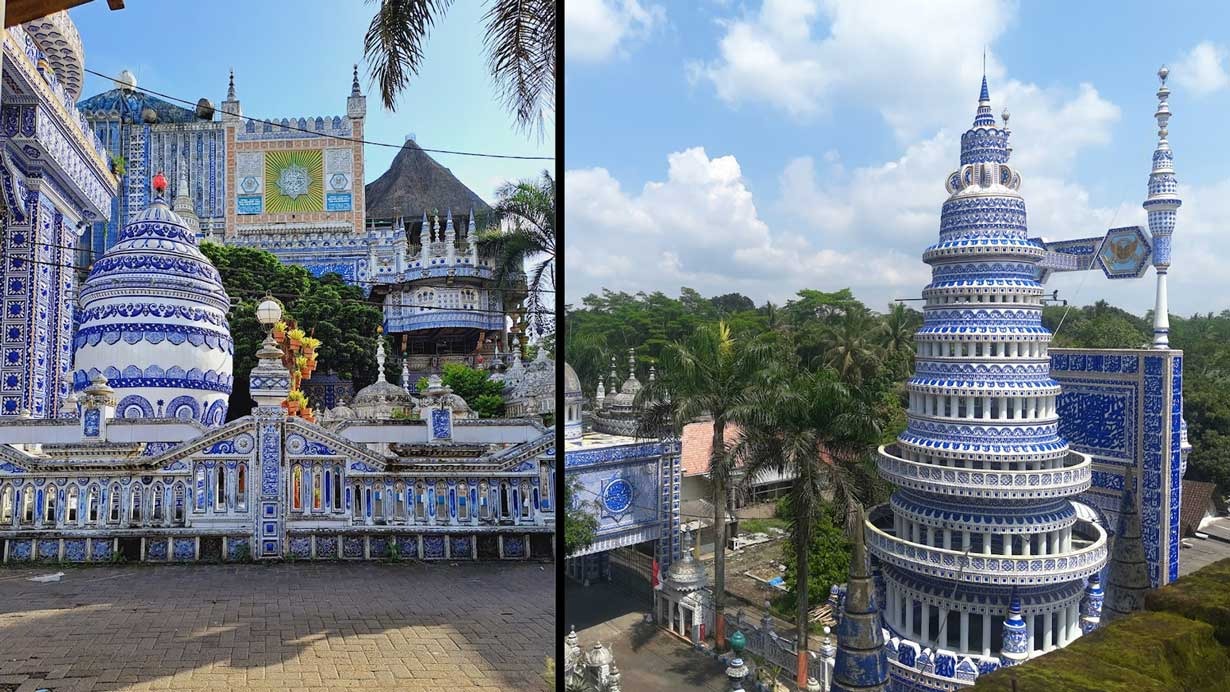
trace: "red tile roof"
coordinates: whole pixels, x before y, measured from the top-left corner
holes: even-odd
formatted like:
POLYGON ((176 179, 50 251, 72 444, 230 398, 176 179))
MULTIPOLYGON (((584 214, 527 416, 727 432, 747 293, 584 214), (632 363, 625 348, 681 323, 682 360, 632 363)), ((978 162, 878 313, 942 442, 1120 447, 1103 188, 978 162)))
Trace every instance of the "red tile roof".
MULTIPOLYGON (((688 424, 684 426, 681 437, 681 454, 682 472, 684 476, 704 475, 708 473, 710 456, 712 449, 713 427, 712 421, 703 421, 688 424)), ((736 424, 727 424, 724 431, 725 442, 728 446, 735 443, 740 429, 736 424)))
POLYGON ((1198 529, 1200 522, 1204 516, 1215 493, 1215 484, 1206 482, 1183 480, 1181 491, 1180 528, 1180 535, 1186 536, 1198 529))

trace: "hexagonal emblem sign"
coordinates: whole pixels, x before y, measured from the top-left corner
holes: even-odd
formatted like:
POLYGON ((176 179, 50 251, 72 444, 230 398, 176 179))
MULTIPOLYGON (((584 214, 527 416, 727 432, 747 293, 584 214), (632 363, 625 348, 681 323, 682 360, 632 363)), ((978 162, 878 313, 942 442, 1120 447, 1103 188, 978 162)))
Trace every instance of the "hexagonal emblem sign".
POLYGON ((1097 261, 1107 278, 1112 279, 1139 278, 1145 273, 1152 255, 1152 247, 1144 230, 1140 225, 1110 229, 1099 251, 1097 261))

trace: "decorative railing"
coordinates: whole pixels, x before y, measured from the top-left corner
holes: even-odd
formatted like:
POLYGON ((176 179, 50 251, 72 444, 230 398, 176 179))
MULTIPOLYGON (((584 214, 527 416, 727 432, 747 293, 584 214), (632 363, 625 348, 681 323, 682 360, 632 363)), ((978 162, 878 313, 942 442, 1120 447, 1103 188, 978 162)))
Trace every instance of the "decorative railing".
POLYGON ((1086 577, 1096 572, 1104 565, 1107 555, 1106 531, 1092 522, 1079 521, 1073 531, 1077 535, 1094 536, 1091 541, 1064 554, 1051 556, 1004 556, 975 554, 920 545, 899 538, 876 525, 877 521, 888 523, 892 515, 886 504, 873 511, 866 521, 868 547, 880 560, 915 573, 946 580, 985 584, 1020 585, 1039 585, 1065 582, 1086 577))
POLYGON ((426 309, 419 313, 406 315, 391 315, 386 318, 386 332, 400 332, 436 328, 471 328, 498 331, 504 328, 504 315, 479 311, 426 309))
MULTIPOLYGON (((767 664, 779 670, 781 680, 793 681, 797 668, 798 647, 795 638, 780 634, 775 631, 772 618, 766 613, 761 619, 759 625, 746 619, 741 608, 734 615, 724 613, 727 637, 737 631, 742 632, 746 639, 745 651, 750 652, 767 664)), ((824 681, 831 677, 831 660, 828 669, 822 655, 816 651, 808 650, 808 675, 819 681, 824 681)))
POLYGON ((894 455, 895 445, 883 445, 879 449, 877 466, 882 477, 897 486, 919 491, 955 497, 994 500, 1048 499, 1073 496, 1090 488, 1092 476, 1092 464, 1089 456, 1072 450, 1068 453, 1063 467, 1058 469, 1016 471, 988 469, 966 469, 906 460, 894 455))

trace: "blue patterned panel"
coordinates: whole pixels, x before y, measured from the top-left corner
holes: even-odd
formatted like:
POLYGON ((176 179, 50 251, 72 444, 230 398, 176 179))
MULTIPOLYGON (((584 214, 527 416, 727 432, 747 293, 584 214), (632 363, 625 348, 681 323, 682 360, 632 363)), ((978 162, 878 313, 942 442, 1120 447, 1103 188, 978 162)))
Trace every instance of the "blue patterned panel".
POLYGON ((95 539, 91 541, 91 559, 94 561, 103 561, 110 560, 113 554, 113 541, 110 539, 95 539))
POLYGON ((66 539, 64 542, 64 550, 65 560, 71 562, 81 562, 85 561, 86 557, 85 547, 86 543, 85 539, 66 539))
POLYGON ((450 544, 450 556, 454 559, 464 559, 469 558, 472 554, 472 538, 468 536, 460 537, 454 536, 449 538, 450 544))
POLYGON ((396 539, 398 547, 399 553, 402 557, 418 558, 418 541, 416 536, 398 536, 396 539))
POLYGON ((348 558, 364 558, 364 543, 363 538, 348 536, 343 538, 343 557, 348 558))
POLYGON ((190 561, 195 559, 196 547, 195 539, 190 538, 175 538, 173 541, 173 559, 177 561, 190 561))
POLYGON ((389 551, 389 542, 385 537, 379 536, 372 536, 369 541, 369 555, 374 559, 388 557, 389 551))
POLYGON ((166 561, 168 552, 166 540, 161 538, 149 538, 146 542, 146 560, 155 561, 166 561))
POLYGON ((525 542, 523 538, 515 536, 503 536, 503 554, 505 558, 520 558, 525 557, 525 542))
POLYGON ((38 541, 38 558, 44 560, 59 560, 59 541, 54 539, 43 539, 38 541))
POLYGON ((451 429, 452 425, 451 416, 451 411, 443 409, 432 409, 431 416, 432 435, 433 439, 449 439, 451 436, 451 429))
POLYGON ((290 555, 295 558, 303 559, 310 558, 311 554, 311 537, 304 537, 294 537, 290 538, 289 545, 290 555))
POLYGON ((318 559, 336 559, 338 550, 338 539, 334 536, 316 536, 316 554, 318 559))
POLYGON ((445 557, 444 537, 436 535, 423 536, 423 555, 425 559, 441 559, 445 557))
POLYGON ((1060 434, 1068 439, 1071 444, 1081 446, 1081 451, 1122 458, 1127 456, 1128 445, 1125 433, 1127 406, 1129 391, 1112 392, 1102 388, 1095 390, 1089 388, 1084 390, 1078 389, 1067 389, 1058 397, 1057 406, 1060 422, 1060 434))
POLYGON ((32 540, 14 540, 9 543, 9 560, 30 560, 32 556, 33 544, 32 540))

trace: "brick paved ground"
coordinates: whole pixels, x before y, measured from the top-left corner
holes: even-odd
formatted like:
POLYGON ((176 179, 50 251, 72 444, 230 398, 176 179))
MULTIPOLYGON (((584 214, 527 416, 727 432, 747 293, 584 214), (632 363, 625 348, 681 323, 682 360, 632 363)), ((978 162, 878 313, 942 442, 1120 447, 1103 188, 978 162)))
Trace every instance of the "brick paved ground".
POLYGON ((58 572, 60 568, 0 569, 0 692, 46 689, 67 692, 106 690, 227 690, 267 689, 306 692, 342 689, 483 691, 548 690, 554 686, 543 677, 546 657, 555 653, 555 573, 553 564, 296 564, 67 568, 60 583, 32 583, 28 577, 58 572))

